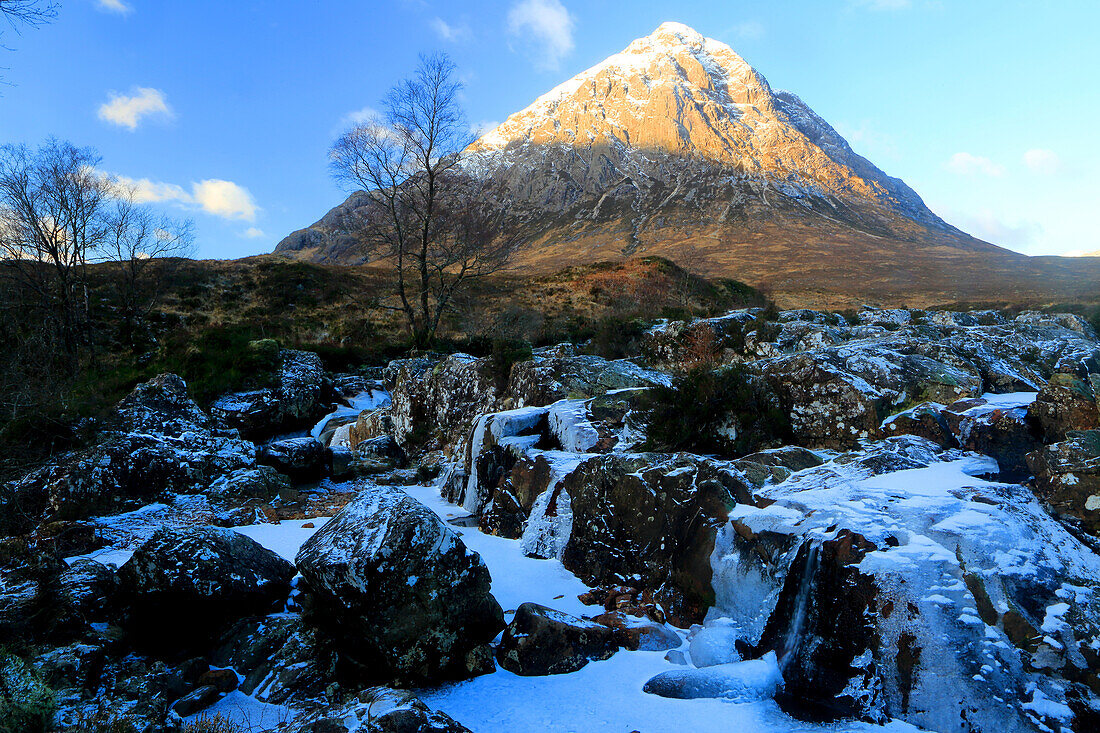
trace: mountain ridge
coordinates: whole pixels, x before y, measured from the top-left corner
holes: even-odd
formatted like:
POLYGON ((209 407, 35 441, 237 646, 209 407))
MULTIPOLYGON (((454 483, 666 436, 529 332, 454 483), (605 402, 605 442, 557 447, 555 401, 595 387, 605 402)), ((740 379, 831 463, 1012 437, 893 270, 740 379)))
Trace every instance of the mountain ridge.
MULTIPOLYGON (((548 91, 481 137, 467 149, 463 164, 468 171, 495 180, 525 241, 517 257, 520 267, 544 273, 572 265, 644 255, 664 256, 705 275, 733 277, 809 304, 865 296, 895 301, 917 287, 930 299, 963 300, 973 288, 975 298, 990 299, 1003 292, 1044 293, 1034 279, 1054 278, 1050 292, 1087 287, 1079 276, 970 236, 936 216, 913 189, 855 152, 837 131, 793 92, 772 90, 767 79, 725 44, 678 23, 664 23, 649 35, 548 91), (803 298, 806 293, 823 293, 824 301, 803 298)), ((366 204, 367 196, 360 191, 312 226, 284 238, 275 251, 319 262, 356 264, 374 261, 380 254, 361 250, 353 234, 340 230, 342 215, 366 204)))

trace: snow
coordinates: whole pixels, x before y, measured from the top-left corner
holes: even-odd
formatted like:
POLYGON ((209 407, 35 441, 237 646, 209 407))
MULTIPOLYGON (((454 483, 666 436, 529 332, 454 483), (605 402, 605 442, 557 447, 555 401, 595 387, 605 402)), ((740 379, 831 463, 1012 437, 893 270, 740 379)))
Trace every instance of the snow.
POLYGON ((233 530, 251 538, 267 549, 271 550, 283 558, 293 563, 300 547, 318 530, 328 522, 330 518, 317 518, 306 520, 286 520, 275 523, 266 523, 234 527, 233 530), (304 527, 305 524, 314 524, 312 528, 304 527))
POLYGON ((349 398, 349 406, 341 406, 318 421, 311 430, 309 436, 319 440, 326 427, 332 420, 340 418, 351 418, 356 417, 361 413, 390 405, 390 394, 383 390, 367 390, 349 398))
POLYGON ((233 691, 201 712, 184 719, 188 723, 195 723, 205 718, 221 716, 229 722, 238 726, 247 733, 257 733, 274 729, 279 724, 292 720, 296 713, 294 709, 284 706, 264 703, 239 691, 233 691))
POLYGON ((970 408, 960 413, 967 417, 977 417, 998 410, 1003 411, 1028 407, 1038 396, 1038 392, 1016 392, 1001 394, 986 393, 981 396, 984 403, 970 408))
POLYGON ((619 652, 608 660, 592 662, 575 673, 526 678, 501 669, 492 674, 437 689, 418 691, 418 696, 432 708, 442 710, 472 730, 482 732, 539 733, 550 730, 565 733, 621 733, 635 729, 651 733, 726 733, 732 730, 788 733, 878 731, 914 733, 919 729, 896 721, 883 727, 858 722, 818 725, 800 722, 788 717, 772 699, 743 703, 720 699, 671 699, 641 692, 646 682, 659 673, 682 670, 665 661, 663 652, 619 652))
MULTIPOLYGON (((621 650, 608 660, 591 662, 575 673, 537 677, 520 676, 499 668, 494 673, 437 688, 418 690, 417 695, 430 707, 443 711, 474 731, 508 731, 512 733, 541 733, 546 730, 583 733, 616 732, 642 729, 648 733, 691 731, 695 733, 719 733, 739 729, 763 732, 789 733, 887 731, 894 733, 916 733, 917 728, 897 721, 881 726, 855 722, 820 725, 798 722, 783 713, 772 699, 758 699, 776 681, 769 675, 767 662, 759 660, 731 675, 731 664, 714 667, 742 684, 738 697, 755 699, 751 703, 712 698, 687 700, 666 698, 643 692, 645 683, 658 674, 685 670, 665 659, 665 652, 621 650)), ((468 547, 481 555, 492 576, 492 592, 509 617, 522 602, 534 602, 578 617, 603 612, 599 607, 585 606, 576 597, 589 589, 557 561, 524 557, 520 541, 485 535, 475 528, 454 527, 468 547)), ((443 500, 435 486, 409 486, 402 489, 446 520, 465 515, 465 510, 443 500)))
MULTIPOLYGON (((535 602, 557 610, 577 616, 593 614, 593 607, 584 605, 576 598, 590 589, 565 568, 557 559, 545 560, 526 557, 522 554, 521 541, 483 534, 475 527, 458 527, 452 525, 468 548, 478 553, 489 569, 492 580, 491 592, 506 612, 510 614, 523 602, 535 602)), ((441 499, 437 488, 429 486, 403 486, 405 492, 425 505, 446 521, 467 514, 463 509, 441 499)))

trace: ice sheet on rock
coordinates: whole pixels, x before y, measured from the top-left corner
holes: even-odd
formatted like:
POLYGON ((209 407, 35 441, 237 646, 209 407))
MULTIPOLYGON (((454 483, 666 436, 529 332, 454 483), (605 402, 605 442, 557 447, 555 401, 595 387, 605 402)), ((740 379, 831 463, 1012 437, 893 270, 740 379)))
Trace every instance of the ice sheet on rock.
POLYGON ((231 692, 201 712, 184 719, 186 723, 194 723, 204 718, 220 716, 231 724, 238 726, 245 731, 268 731, 276 729, 279 725, 293 720, 298 711, 290 707, 265 703, 238 690, 231 692))
MULTIPOLYGON (((924 724, 934 728, 947 722, 934 716, 1000 694, 1030 680, 1055 705, 1061 705, 1055 684, 1025 668, 1014 645, 999 626, 985 626, 967 579, 980 578, 993 606, 1004 613, 1015 587, 1031 598, 1060 588, 1058 597, 1075 598, 1077 586, 1095 586, 1100 574, 1100 559, 1047 513, 1027 487, 990 482, 977 477, 997 469, 989 457, 950 451, 929 457, 910 450, 890 460, 922 458, 928 463, 878 474, 871 469, 889 467, 881 455, 869 461, 843 456, 823 466, 798 472, 783 482, 762 488, 760 495, 775 503, 762 508, 738 506, 730 516, 753 533, 790 538, 791 546, 835 537, 841 529, 861 534, 880 548, 862 558, 858 570, 873 577, 883 599, 919 614, 919 622, 907 625, 897 616, 877 621, 884 648, 897 648, 900 633, 913 634, 925 669, 910 694, 911 704, 925 711, 924 724)), ((783 570, 769 574, 738 552, 731 525, 720 533, 713 558, 716 605, 710 616, 727 615, 742 625, 741 637, 753 642, 783 585, 783 570)), ((1057 623, 1064 611, 1054 603, 1046 613, 1053 642, 1070 648, 1069 632, 1057 623)), ((986 726, 1013 719, 1007 701, 1001 708, 982 708, 986 726)), ((794 554, 789 551, 779 564, 789 566, 794 554)), ((899 694, 886 680, 886 694, 899 694)))
POLYGON ((737 702, 753 702, 773 698, 784 682, 775 652, 769 652, 759 659, 726 663, 694 669, 677 669, 664 672, 650 679, 643 688, 645 692, 663 697, 679 699, 719 698, 737 702))
POLYGON ((332 420, 340 418, 355 418, 362 412, 381 408, 390 405, 390 396, 387 391, 370 389, 349 398, 350 406, 341 405, 318 421, 310 431, 308 435, 319 440, 326 427, 332 420))
POLYGON ((483 414, 477 420, 472 431, 467 460, 469 473, 463 508, 469 513, 477 513, 482 509, 477 489, 478 485, 477 458, 484 449, 487 440, 491 438, 493 443, 500 445, 502 438, 516 436, 532 429, 547 415, 548 407, 523 407, 513 410, 483 414))
POLYGON ((588 451, 599 442, 599 434, 587 417, 586 400, 561 400, 549 406, 548 416, 550 429, 565 451, 583 453, 588 451))
POLYGON ((557 490, 560 482, 592 455, 556 451, 539 451, 536 455, 548 461, 551 469, 551 476, 546 489, 536 498, 522 535, 521 546, 524 554, 531 557, 560 560, 572 531, 572 518, 571 499, 567 492, 557 490), (553 512, 549 511, 553 503, 553 512))
POLYGON ((975 418, 998 410, 1002 411, 1026 408, 1032 404, 1038 396, 1038 392, 1014 392, 1003 394, 985 393, 979 398, 985 402, 974 406, 959 413, 966 417, 975 418))

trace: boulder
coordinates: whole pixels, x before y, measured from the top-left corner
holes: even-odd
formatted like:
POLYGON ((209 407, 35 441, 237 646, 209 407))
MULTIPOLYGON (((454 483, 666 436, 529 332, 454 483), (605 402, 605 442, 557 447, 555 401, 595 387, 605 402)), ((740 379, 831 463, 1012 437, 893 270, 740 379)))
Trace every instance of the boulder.
MULTIPOLYGON (((737 496, 747 497, 751 491, 744 478, 721 463, 687 454, 609 454, 584 460, 553 489, 557 500, 568 497, 568 517, 571 527, 561 555, 564 566, 590 585, 629 585, 652 590, 672 623, 699 620, 713 601, 710 559, 717 528, 725 522, 737 496)), ((553 507, 546 507, 530 523, 548 515, 553 507)))
POLYGON ((353 424, 348 428, 347 434, 348 446, 354 449, 361 442, 385 436, 393 436, 395 432, 393 417, 391 407, 384 407, 360 413, 353 424))
POLYGON ((187 717, 195 714, 207 708, 223 696, 222 692, 212 685, 207 685, 196 688, 173 703, 171 708, 173 712, 182 717, 187 717))
POLYGON ((677 632, 667 624, 662 624, 636 617, 622 611, 609 611, 592 618, 592 621, 615 630, 621 645, 628 650, 655 651, 666 651, 678 647, 682 644, 682 640, 677 632))
POLYGON ((224 395, 210 405, 211 414, 216 419, 251 438, 261 438, 307 426, 324 415, 338 396, 325 372, 320 358, 316 353, 284 349, 278 352, 278 363, 271 387, 224 395))
POLYGON ((118 586, 116 574, 112 569, 98 562, 86 559, 78 559, 60 573, 57 584, 59 601, 74 613, 89 621, 104 621, 118 586))
POLYGON ((377 691, 369 690, 365 692, 375 698, 371 702, 371 715, 369 721, 364 729, 365 733, 471 733, 468 729, 441 711, 433 711, 420 700, 410 695, 382 689, 377 691))
POLYGON ((260 447, 257 454, 257 462, 268 466, 298 482, 308 482, 320 479, 327 471, 326 449, 319 441, 311 437, 301 437, 282 440, 269 443, 260 447))
POLYGON ((994 458, 998 465, 998 478, 1010 482, 1022 481, 1030 475, 1025 456, 1039 446, 1040 442, 1033 424, 1028 418, 1028 405, 1031 396, 1028 392, 1019 405, 1012 402, 997 403, 980 398, 960 401, 946 407, 942 414, 958 446, 994 458))
POLYGON ((1034 403, 1028 408, 1028 417, 1036 424, 1041 440, 1045 443, 1053 443, 1065 440, 1067 432, 1077 430, 1090 430, 1100 428, 1100 413, 1091 381, 1073 374, 1055 373, 1039 392, 1034 403))
POLYGON ((540 676, 575 672, 594 660, 608 659, 624 644, 625 638, 615 629, 592 621, 588 621, 533 603, 522 603, 516 611, 514 618, 505 631, 497 650, 497 660, 502 667, 516 674, 527 676, 540 676))
POLYGON ((437 515, 398 489, 371 485, 303 545, 295 561, 309 589, 309 620, 328 633, 344 652, 371 674, 383 673, 399 681, 424 683, 451 678, 465 678, 483 670, 483 648, 504 625, 502 610, 490 593, 490 576, 484 564, 437 515))
POLYGON ((118 571, 121 601, 125 609, 125 627, 141 644, 156 649, 178 649, 204 643, 235 619, 272 610, 286 599, 294 572, 293 566, 249 537, 227 529, 212 527, 193 527, 182 529, 161 529, 152 535, 118 571))
POLYGON ((254 464, 255 446, 226 431, 211 426, 211 422, 186 395, 186 386, 181 378, 167 373, 137 387, 121 402, 94 446, 60 456, 6 487, 5 499, 18 501, 23 515, 44 515, 53 519, 76 519, 95 514, 111 514, 135 509, 151 501, 168 499, 172 494, 196 494, 217 477, 254 464))
POLYGON ((1070 431, 1064 441, 1040 448, 1027 456, 1027 462, 1035 478, 1036 493, 1054 512, 1095 537, 1100 537, 1100 430, 1070 431))
POLYGON ((405 449, 426 449, 441 448, 449 452, 465 439, 478 415, 492 410, 498 398, 496 383, 488 359, 480 359, 464 354, 453 354, 442 358, 418 358, 393 361, 384 369, 384 382, 391 396, 390 416, 392 420, 393 436, 405 449))
POLYGON ((954 402, 960 398, 981 395, 983 381, 973 367, 933 358, 917 352, 916 343, 908 341, 888 342, 869 340, 760 361, 753 365, 769 382, 789 414, 793 434, 800 444, 810 447, 842 448, 855 446, 860 439, 879 436, 881 422, 898 405, 923 401, 954 402))
POLYGON ((205 491, 211 506, 217 509, 230 509, 253 503, 267 503, 277 497, 280 491, 284 491, 292 487, 289 478, 270 465, 260 465, 252 467, 239 469, 214 480, 205 491))
POLYGON ((407 464, 407 454, 392 436, 383 435, 372 439, 359 441, 353 451, 353 459, 356 469, 364 473, 383 473, 398 468, 404 468, 407 464))
POLYGON ((930 402, 925 402, 895 414, 883 421, 881 432, 886 437, 898 435, 915 435, 929 440, 943 448, 958 448, 958 441, 944 413, 944 406, 930 402))
POLYGON ((603 395, 610 391, 638 387, 646 387, 669 383, 668 375, 641 367, 629 360, 608 360, 594 355, 575 355, 571 356, 541 356, 513 365, 505 396, 511 407, 544 406, 566 399, 585 399, 603 395))
POLYGON ((112 422, 116 429, 123 432, 144 433, 175 437, 199 430, 207 431, 211 426, 211 420, 190 397, 185 381, 175 374, 165 373, 137 386, 116 405, 112 422))

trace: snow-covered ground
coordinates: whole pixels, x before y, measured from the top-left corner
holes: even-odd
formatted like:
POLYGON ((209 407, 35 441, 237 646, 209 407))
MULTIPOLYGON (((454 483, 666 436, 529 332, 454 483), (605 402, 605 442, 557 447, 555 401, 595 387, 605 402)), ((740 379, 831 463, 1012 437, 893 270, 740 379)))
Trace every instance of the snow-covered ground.
MULTIPOLYGON (((541 733, 548 730, 583 733, 641 731, 652 733, 688 731, 695 733, 725 733, 731 730, 784 733, 871 731, 914 733, 919 729, 897 721, 884 726, 854 722, 825 725, 806 724, 788 717, 772 699, 744 702, 716 699, 679 700, 643 693, 643 685, 657 674, 685 668, 665 660, 665 652, 620 651, 607 661, 592 662, 575 673, 540 677, 523 677, 499 668, 495 673, 436 688, 418 690, 417 695, 429 706, 447 713, 475 732, 541 733)), ((454 527, 468 547, 481 555, 492 575, 492 591, 509 618, 521 602, 536 602, 574 615, 591 614, 599 609, 582 604, 576 597, 589 589, 556 560, 531 559, 522 555, 521 542, 483 534, 475 527, 454 527)), ((291 708, 261 703, 236 691, 204 712, 222 715, 252 731, 266 730, 294 716, 291 708)), ((299 548, 327 520, 313 519, 314 528, 303 528, 300 520, 235 528, 291 561, 299 548)), ((442 499, 436 487, 410 486, 403 489, 446 520, 466 516, 465 510, 442 499)), ((750 670, 746 670, 746 697, 752 699, 755 680, 750 670)))

